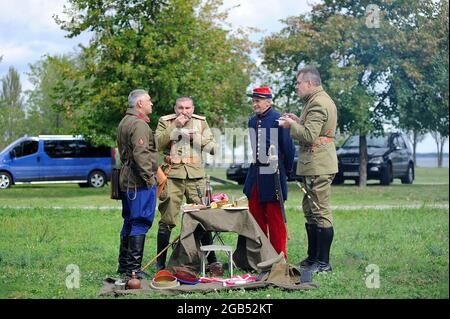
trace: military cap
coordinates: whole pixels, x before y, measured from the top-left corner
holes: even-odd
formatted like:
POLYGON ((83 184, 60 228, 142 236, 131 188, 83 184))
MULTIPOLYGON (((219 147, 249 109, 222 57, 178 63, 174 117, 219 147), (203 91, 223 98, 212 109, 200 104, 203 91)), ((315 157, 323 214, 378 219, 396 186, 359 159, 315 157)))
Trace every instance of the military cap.
POLYGON ((251 94, 247 94, 247 96, 252 97, 264 98, 268 99, 272 99, 272 93, 269 87, 262 87, 260 88, 254 88, 251 94))
POLYGON ((155 276, 152 280, 150 284, 151 287, 155 289, 162 289, 173 288, 180 285, 180 284, 175 276, 169 271, 165 270, 160 270, 155 276))

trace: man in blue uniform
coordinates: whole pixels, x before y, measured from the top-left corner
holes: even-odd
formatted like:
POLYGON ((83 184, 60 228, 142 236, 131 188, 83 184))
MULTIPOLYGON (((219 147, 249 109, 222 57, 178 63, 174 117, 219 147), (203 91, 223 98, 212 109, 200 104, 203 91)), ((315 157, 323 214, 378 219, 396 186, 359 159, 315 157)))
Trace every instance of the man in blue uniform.
POLYGON ((244 192, 249 200, 249 210, 263 231, 269 238, 272 245, 278 253, 283 252, 287 258, 286 249, 287 230, 282 215, 282 210, 279 199, 276 192, 277 184, 274 166, 278 166, 283 201, 287 200, 287 188, 286 175, 291 173, 293 168, 295 148, 288 130, 278 126, 278 120, 281 115, 272 108, 272 94, 269 87, 263 87, 261 88, 255 88, 250 96, 252 97, 252 103, 255 115, 250 118, 248 125, 250 133, 253 156, 253 162, 248 171, 244 188, 244 192), (273 145, 275 152, 277 165, 273 165, 273 161, 269 159, 269 148, 273 145))

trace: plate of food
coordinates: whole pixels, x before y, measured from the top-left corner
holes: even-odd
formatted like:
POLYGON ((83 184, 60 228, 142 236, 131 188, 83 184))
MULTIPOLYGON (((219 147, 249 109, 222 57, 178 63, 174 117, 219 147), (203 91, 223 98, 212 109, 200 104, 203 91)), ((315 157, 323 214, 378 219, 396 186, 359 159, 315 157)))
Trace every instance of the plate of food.
POLYGON ((199 204, 186 204, 182 206, 183 213, 184 212, 186 212, 199 211, 199 210, 207 208, 205 205, 199 204))
POLYGON ((223 207, 224 210, 229 211, 233 211, 248 210, 248 207, 246 206, 232 206, 228 207, 223 207))

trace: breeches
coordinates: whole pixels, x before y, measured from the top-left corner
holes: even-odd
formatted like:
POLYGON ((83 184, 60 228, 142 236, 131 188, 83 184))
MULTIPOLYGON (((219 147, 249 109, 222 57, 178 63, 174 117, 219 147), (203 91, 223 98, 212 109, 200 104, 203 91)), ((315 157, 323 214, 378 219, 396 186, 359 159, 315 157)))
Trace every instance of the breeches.
POLYGON ((154 219, 156 204, 156 185, 151 188, 139 188, 135 191, 121 192, 122 200, 122 208, 123 226, 121 232, 121 236, 133 236, 146 234, 152 225, 154 219))
POLYGON ((327 174, 329 175, 307 176, 303 176, 304 179, 302 183, 309 195, 311 196, 312 200, 307 197, 307 195, 304 195, 302 205, 305 218, 308 224, 315 224, 319 227, 324 228, 333 227, 333 221, 330 203, 331 191, 331 184, 335 174, 327 174), (313 201, 317 204, 318 208, 314 205, 313 201))
POLYGON ((186 198, 186 202, 189 204, 193 203, 198 204, 202 204, 202 199, 198 196, 197 187, 201 190, 203 197, 204 193, 205 182, 203 178, 197 179, 184 179, 168 178, 166 186, 161 194, 158 209, 161 214, 161 218, 159 222, 159 230, 167 231, 171 231, 176 225, 182 202, 184 195, 186 198))

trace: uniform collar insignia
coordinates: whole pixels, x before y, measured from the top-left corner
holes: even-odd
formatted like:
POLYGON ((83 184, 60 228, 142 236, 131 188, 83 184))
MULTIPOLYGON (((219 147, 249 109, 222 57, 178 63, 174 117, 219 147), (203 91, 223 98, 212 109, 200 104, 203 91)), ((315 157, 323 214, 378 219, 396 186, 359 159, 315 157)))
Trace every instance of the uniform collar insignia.
POLYGON ((308 102, 313 96, 322 91, 323 91, 323 87, 320 85, 313 89, 310 93, 303 97, 303 101, 306 102, 308 102))
POLYGON ((272 109, 272 107, 269 107, 267 110, 260 114, 257 114, 257 117, 260 118, 265 117, 272 109))
POLYGON ((147 123, 148 123, 150 122, 150 118, 147 116, 141 113, 138 115, 138 119, 139 118, 143 120, 147 123))
POLYGON ((132 108, 128 108, 126 112, 126 114, 132 115, 137 117, 143 120, 147 123, 151 122, 150 121, 150 118, 143 114, 137 111, 136 109, 132 108))

